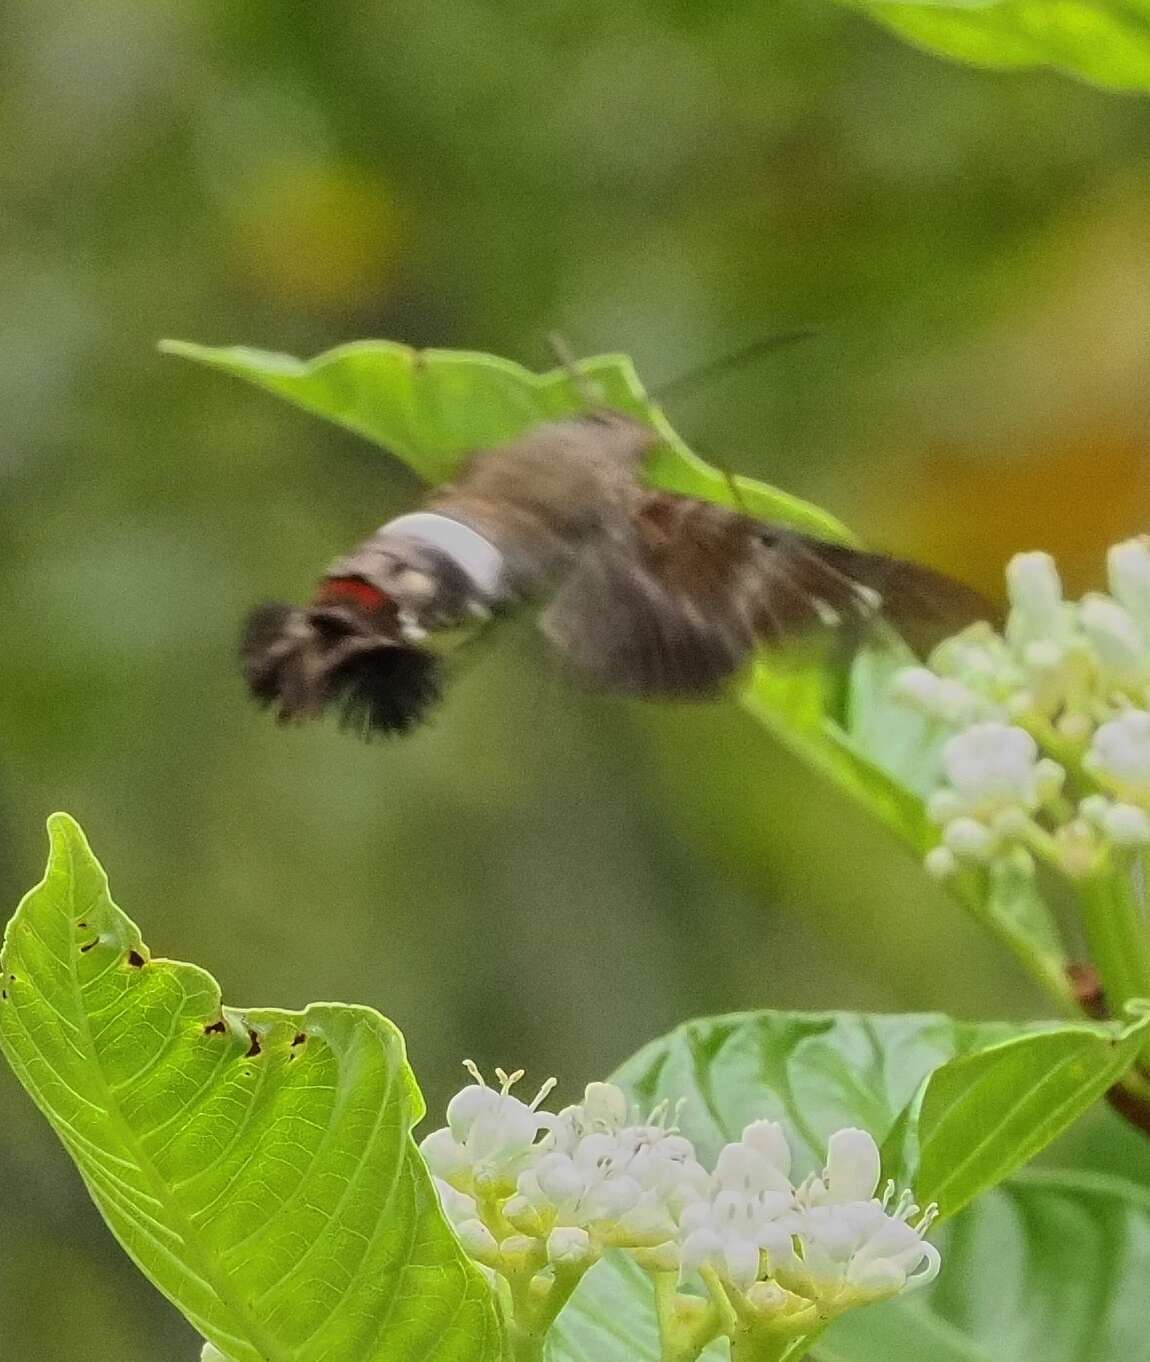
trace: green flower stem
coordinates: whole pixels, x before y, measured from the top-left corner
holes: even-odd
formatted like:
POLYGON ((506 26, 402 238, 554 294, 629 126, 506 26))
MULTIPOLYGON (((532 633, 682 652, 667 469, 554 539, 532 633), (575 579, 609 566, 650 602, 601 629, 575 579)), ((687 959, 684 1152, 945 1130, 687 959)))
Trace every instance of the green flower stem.
POLYGON ((714 1302, 677 1295, 677 1274, 673 1272, 652 1273, 660 1344, 660 1362, 696 1362, 703 1351, 721 1332, 720 1314, 714 1302))
POLYGON ((805 1356, 825 1327, 825 1323, 799 1336, 788 1333, 781 1333, 764 1326, 740 1326, 731 1339, 731 1362, 796 1362, 805 1356))
POLYGON ((544 1282, 530 1272, 518 1274, 511 1280, 512 1311, 505 1318, 511 1349, 511 1362, 542 1362, 547 1332, 570 1297, 590 1264, 577 1267, 557 1267, 551 1280, 544 1282))
POLYGON ((985 873, 975 869, 968 869, 959 872, 947 882, 947 889, 975 919, 1004 945, 1058 1007, 1062 1014, 1069 1017, 1079 1017, 1080 1013, 1070 981, 1058 961, 1039 947, 1028 933, 987 908, 989 889, 985 873))
POLYGON ((1131 856, 1114 854, 1105 866, 1078 882, 1084 929, 1092 962, 1098 971, 1109 1012, 1116 1017, 1121 1017, 1126 1003, 1133 999, 1150 999, 1150 945, 1143 896, 1135 882, 1137 860, 1131 856))

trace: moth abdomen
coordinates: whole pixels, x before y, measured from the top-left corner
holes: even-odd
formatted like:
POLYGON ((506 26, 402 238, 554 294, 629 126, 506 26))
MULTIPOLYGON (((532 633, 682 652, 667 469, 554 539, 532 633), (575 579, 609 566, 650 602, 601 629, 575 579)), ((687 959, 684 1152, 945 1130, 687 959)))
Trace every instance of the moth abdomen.
POLYGON ((314 719, 330 711, 338 713, 340 725, 366 737, 404 733, 422 722, 442 692, 439 660, 432 652, 397 638, 389 628, 379 628, 379 613, 338 599, 339 593, 331 593, 312 607, 298 607, 276 603, 257 606, 247 618, 240 647, 243 674, 253 698, 263 707, 274 709, 278 723, 289 724, 314 719))

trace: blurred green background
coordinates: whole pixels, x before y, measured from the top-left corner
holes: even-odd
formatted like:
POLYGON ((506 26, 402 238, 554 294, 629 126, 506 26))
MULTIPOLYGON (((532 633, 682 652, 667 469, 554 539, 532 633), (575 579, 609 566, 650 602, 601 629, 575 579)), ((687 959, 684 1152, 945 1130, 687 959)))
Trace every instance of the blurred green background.
MULTIPOLYGON (((493 351, 545 368, 547 331, 558 328, 578 352, 629 350, 652 386, 779 329, 815 325, 820 334, 668 402, 670 417, 706 456, 824 503, 876 545, 934 563, 993 591, 1009 552, 1043 545, 1059 554, 1076 589, 1096 578, 1105 544, 1146 526, 1150 348, 1150 107, 1048 74, 984 74, 931 58, 824 0, 597 4, 431 0, 313 5, 207 0, 16 0, 0 15, 0 556, 0 887, 11 904, 41 873, 44 815, 61 807, 78 816, 154 951, 204 963, 237 1005, 357 999, 399 1022, 434 1113, 461 1080, 461 1057, 561 1075, 566 1096, 687 1015, 755 1006, 945 1008, 965 1017, 1032 1015, 1043 1005, 894 842, 777 748, 732 706, 651 708, 600 699, 566 685, 526 626, 509 628, 461 682, 434 727, 399 745, 363 747, 329 729, 282 733, 246 702, 233 659, 239 618, 258 599, 302 596, 327 560, 420 495, 414 480, 382 452, 228 380, 155 353, 161 335, 311 353, 361 335, 493 351)), ((115 1249, 45 1124, 7 1073, 0 1074, 0 1356, 7 1362, 151 1362, 196 1356, 192 1334, 115 1249)))

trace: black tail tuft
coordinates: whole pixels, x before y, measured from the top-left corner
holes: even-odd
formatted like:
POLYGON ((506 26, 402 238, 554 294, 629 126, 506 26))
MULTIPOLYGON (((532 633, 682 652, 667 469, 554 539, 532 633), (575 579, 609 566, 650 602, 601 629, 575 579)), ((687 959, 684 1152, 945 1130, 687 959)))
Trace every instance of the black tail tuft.
POLYGON ((407 645, 391 645, 355 655, 331 673, 328 685, 328 702, 340 708, 340 727, 365 739, 378 735, 391 736, 407 733, 424 721, 430 708, 442 697, 441 664, 432 653, 407 645))
POLYGON ((421 723, 442 694, 441 666, 436 655, 369 628, 354 613, 270 603, 254 608, 246 621, 241 640, 240 653, 243 674, 253 698, 264 708, 275 708, 278 722, 293 723, 316 718, 332 709, 338 710, 340 726, 364 738, 405 734, 421 723))

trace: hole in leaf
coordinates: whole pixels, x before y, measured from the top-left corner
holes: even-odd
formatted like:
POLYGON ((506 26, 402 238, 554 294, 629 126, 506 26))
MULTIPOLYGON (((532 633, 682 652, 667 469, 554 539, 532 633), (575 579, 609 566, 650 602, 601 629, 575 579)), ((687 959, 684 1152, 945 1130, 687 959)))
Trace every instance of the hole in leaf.
POLYGON ((226 1032, 226 1024, 222 1018, 210 1024, 205 1025, 203 1029, 205 1035, 216 1034, 222 1034, 226 1032))
POLYGON ((130 966, 134 968, 142 968, 146 962, 144 958, 140 953, 133 949, 127 954, 127 961, 130 966))
POLYGON ((291 1047, 295 1047, 304 1044, 306 1041, 307 1037, 305 1033, 300 1032, 296 1034, 291 1043, 291 1047))
POLYGON ((245 1058, 255 1057, 261 1053, 261 1046, 257 1035, 254 1030, 249 1029, 248 1033, 251 1042, 249 1050, 245 1053, 245 1058))
POLYGON ((80 953, 86 953, 96 946, 99 942, 99 936, 90 941, 79 946, 80 953))
POLYGON ((86 930, 88 923, 81 921, 77 922, 76 926, 78 930, 86 930))

